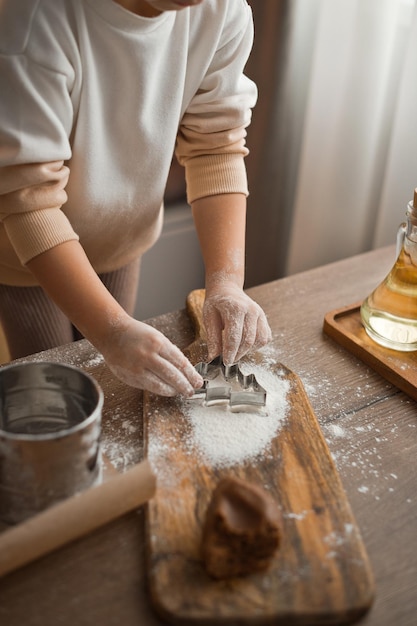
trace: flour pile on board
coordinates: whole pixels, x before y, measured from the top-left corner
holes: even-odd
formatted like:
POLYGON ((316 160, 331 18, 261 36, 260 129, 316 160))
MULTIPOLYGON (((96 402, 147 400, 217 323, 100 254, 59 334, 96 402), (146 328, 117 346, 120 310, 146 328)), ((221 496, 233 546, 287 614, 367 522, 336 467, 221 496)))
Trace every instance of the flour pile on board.
POLYGON ((184 411, 189 421, 191 428, 188 445, 198 449, 203 458, 213 466, 229 466, 236 465, 255 458, 261 454, 267 454, 269 446, 279 430, 286 416, 288 407, 287 395, 290 385, 289 381, 278 374, 258 365, 250 364, 246 373, 252 372, 258 381, 267 391, 266 405, 260 409, 241 412, 233 412, 227 404, 207 406, 200 400, 192 400, 185 403, 184 411))

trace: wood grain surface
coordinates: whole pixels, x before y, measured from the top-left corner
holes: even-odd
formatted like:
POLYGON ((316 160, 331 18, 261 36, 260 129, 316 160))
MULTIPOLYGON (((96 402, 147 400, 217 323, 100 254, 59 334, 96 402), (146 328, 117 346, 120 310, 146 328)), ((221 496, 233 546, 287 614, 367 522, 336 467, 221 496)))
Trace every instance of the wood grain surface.
MULTIPOLYGON (((148 584, 153 605, 159 615, 173 624, 340 624, 355 621, 370 608, 374 595, 373 577, 365 548, 338 474, 301 381, 297 375, 281 364, 276 364, 276 374, 289 381, 287 416, 282 427, 270 443, 269 454, 262 455, 254 461, 220 469, 202 462, 197 452, 188 446, 190 425, 180 403, 147 394, 144 400, 145 440, 150 452, 157 446, 163 452, 163 464, 159 466, 157 494, 147 506, 147 523, 146 528, 148 584), (283 543, 267 573, 223 581, 215 581, 206 574, 200 555, 202 525, 212 492, 220 479, 227 475, 233 475, 267 488, 281 508, 284 522, 283 543)), ((201 316, 192 306, 201 306, 203 295, 199 292, 188 297, 187 306, 199 332, 201 316)), ((205 352, 203 343, 199 337, 188 349, 194 361, 200 360, 205 352)))
MULTIPOLYGON (((417 470, 417 417, 415 401, 385 379, 373 369, 322 331, 325 313, 364 299, 383 279, 395 263, 395 249, 393 245, 252 288, 248 292, 266 312, 274 336, 266 354, 285 365, 301 379, 341 478, 368 552, 375 578, 376 594, 372 607, 360 621, 360 626, 415 626, 417 610, 417 505, 415 482, 417 470)), ((122 626, 166 626, 168 621, 158 617, 150 601, 148 571, 145 556, 144 508, 141 507, 86 536, 2 578, 0 586, 0 624, 10 626, 122 626)), ((51 360, 81 367, 94 376, 104 390, 103 441, 106 453, 120 472, 144 459, 142 391, 125 385, 114 376, 88 341, 82 341, 30 356, 26 361, 51 360)), ((183 308, 147 321, 182 349, 189 345, 194 337, 189 317, 183 308)))
POLYGON ((412 399, 417 400, 417 352, 403 352, 390 349, 379 345, 368 336, 361 321, 360 310, 361 302, 328 312, 325 316, 323 326, 324 332, 356 356, 370 366, 388 381, 409 395, 412 399))

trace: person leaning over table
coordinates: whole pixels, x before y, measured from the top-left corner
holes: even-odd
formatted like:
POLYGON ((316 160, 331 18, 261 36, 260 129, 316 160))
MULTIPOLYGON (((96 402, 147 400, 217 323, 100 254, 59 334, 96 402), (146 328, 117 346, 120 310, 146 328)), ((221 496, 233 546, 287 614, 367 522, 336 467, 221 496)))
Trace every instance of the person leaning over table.
POLYGON ((255 85, 242 73, 253 41, 252 14, 245 0, 11 0, 3 0, 0 11, 0 317, 13 359, 85 337, 101 352, 109 368, 125 383, 163 395, 191 395, 203 380, 178 348, 156 329, 132 317, 141 256, 159 237, 163 215, 162 200, 174 149, 186 173, 187 190, 206 268, 204 316, 210 359, 221 353, 228 364, 236 361, 251 349, 264 345, 270 340, 270 329, 264 311, 244 293, 244 249, 247 184, 244 162, 246 130, 257 95, 255 85))

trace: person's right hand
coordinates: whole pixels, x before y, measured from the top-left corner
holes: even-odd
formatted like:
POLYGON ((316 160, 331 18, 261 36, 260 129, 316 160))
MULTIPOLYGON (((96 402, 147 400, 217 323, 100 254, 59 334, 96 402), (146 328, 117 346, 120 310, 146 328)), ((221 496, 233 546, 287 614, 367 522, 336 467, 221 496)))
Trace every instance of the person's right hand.
POLYGON ((182 395, 188 397, 203 384, 202 378, 182 352, 160 332, 152 327, 129 316, 106 288, 91 265, 85 252, 78 240, 70 240, 57 245, 38 255, 27 263, 28 267, 45 291, 79 330, 101 353, 112 372, 126 384, 166 396, 182 395))
POLYGON ((127 316, 106 338, 103 345, 98 346, 109 368, 117 377, 128 385, 150 391, 156 394, 164 396, 174 396, 180 394, 186 397, 190 397, 196 389, 203 385, 203 380, 190 362, 180 350, 166 337, 159 331, 144 323, 127 316))

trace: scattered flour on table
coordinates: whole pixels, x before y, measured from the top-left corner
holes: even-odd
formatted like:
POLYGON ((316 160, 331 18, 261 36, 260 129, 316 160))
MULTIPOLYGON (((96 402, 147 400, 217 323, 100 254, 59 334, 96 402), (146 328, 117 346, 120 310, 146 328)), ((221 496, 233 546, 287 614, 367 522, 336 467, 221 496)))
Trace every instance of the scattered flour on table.
POLYGON ((326 426, 328 430, 334 437, 339 438, 343 438, 347 436, 346 431, 346 429, 341 426, 337 424, 330 424, 326 426))
MULTIPOLYGON (((304 368, 299 367, 296 373, 301 378, 303 385, 313 407, 337 468, 342 474, 342 480, 347 476, 358 492, 364 498, 380 500, 396 493, 399 479, 394 466, 392 471, 387 471, 385 449, 390 448, 400 432, 404 432, 404 428, 411 429, 410 436, 416 436, 411 432, 417 428, 417 422, 411 418, 406 419, 410 423, 396 423, 396 419, 401 419, 401 408, 384 426, 384 430, 379 427, 378 419, 373 417, 373 402, 369 403, 369 396, 377 403, 385 401, 385 391, 374 393, 373 388, 374 383, 372 370, 364 370, 361 363, 357 362, 357 373, 353 372, 348 391, 349 400, 357 398, 356 407, 352 412, 346 411, 346 391, 344 387, 337 384, 331 368, 325 371, 311 357, 311 349, 307 351, 304 368)), ((276 362, 278 358, 277 351, 267 346, 263 351, 263 362, 276 362)), ((405 502, 412 503, 414 498, 409 496, 405 502)), ((403 403, 407 406, 410 401, 404 398, 403 403)), ((386 388, 391 388, 387 382, 386 388)))
POLYGON ((92 357, 86 361, 84 363, 84 367, 87 368, 91 368, 96 367, 102 364, 104 364, 104 358, 101 354, 97 354, 97 355, 92 357))
POLYGON ((288 379, 259 365, 251 364, 242 365, 242 370, 246 373, 252 372, 258 381, 267 391, 266 405, 261 409, 239 412, 233 412, 227 404, 207 406, 200 400, 184 401, 184 412, 191 426, 187 445, 198 450, 203 459, 215 467, 226 467, 239 464, 253 459, 262 454, 267 454, 270 445, 285 420, 288 408, 287 396, 290 385, 288 379))
MULTIPOLYGON (((346 413, 342 415, 344 423, 343 427, 335 422, 326 423, 322 425, 323 431, 331 450, 337 440, 337 449, 332 452, 332 456, 338 469, 342 471, 342 477, 349 476, 359 493, 365 497, 379 500, 395 492, 399 477, 396 471, 389 471, 385 462, 385 450, 390 448, 400 432, 399 426, 392 416, 390 425, 385 425, 384 430, 380 428, 377 421, 372 418, 372 405, 368 410, 368 422, 361 425, 355 424, 356 413, 346 413)), ((415 429, 417 424, 412 422, 406 426, 415 429)), ((408 404, 408 400, 402 401, 408 404)), ((400 428, 404 429, 404 424, 400 428)))
POLYGON ((139 423, 139 419, 136 410, 128 410, 124 407, 115 409, 112 415, 108 415, 106 420, 103 422, 101 446, 102 450, 115 469, 121 472, 125 472, 128 468, 142 460, 142 452, 141 431, 139 423))

